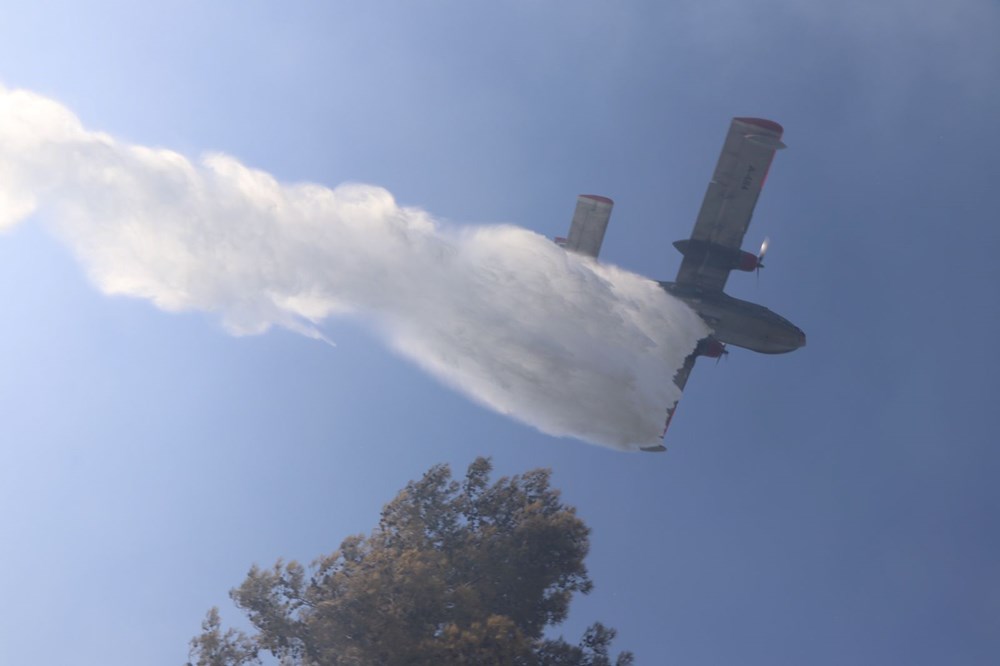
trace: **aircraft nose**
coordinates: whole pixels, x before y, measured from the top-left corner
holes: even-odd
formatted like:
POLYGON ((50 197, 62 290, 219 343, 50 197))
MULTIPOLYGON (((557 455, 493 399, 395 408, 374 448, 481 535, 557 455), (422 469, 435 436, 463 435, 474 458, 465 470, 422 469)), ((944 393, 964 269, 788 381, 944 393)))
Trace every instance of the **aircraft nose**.
POLYGON ((799 347, 802 347, 806 346, 806 337, 805 333, 801 330, 797 328, 799 347))

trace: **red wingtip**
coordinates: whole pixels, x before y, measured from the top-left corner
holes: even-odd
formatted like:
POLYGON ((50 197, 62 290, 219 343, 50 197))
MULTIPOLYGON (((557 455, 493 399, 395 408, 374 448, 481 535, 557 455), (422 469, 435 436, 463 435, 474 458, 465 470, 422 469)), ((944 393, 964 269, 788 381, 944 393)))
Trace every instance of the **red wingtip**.
POLYGON ((584 198, 608 204, 613 206, 613 200, 607 197, 599 195, 587 194, 581 194, 579 198, 584 198))
POLYGON ((748 117, 738 117, 733 119, 746 124, 753 125, 776 133, 780 136, 783 132, 783 127, 776 122, 769 120, 760 118, 748 117))

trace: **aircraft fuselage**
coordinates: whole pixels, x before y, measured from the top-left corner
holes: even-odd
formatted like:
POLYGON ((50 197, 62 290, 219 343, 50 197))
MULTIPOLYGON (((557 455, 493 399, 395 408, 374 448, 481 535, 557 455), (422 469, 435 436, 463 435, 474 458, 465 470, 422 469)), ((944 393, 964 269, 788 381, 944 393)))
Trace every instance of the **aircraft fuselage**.
POLYGON ((767 354, 777 354, 791 352, 805 345, 806 340, 804 332, 787 320, 761 305, 734 298, 721 291, 708 291, 695 287, 660 281, 660 286, 695 310, 713 331, 713 337, 724 343, 767 354))

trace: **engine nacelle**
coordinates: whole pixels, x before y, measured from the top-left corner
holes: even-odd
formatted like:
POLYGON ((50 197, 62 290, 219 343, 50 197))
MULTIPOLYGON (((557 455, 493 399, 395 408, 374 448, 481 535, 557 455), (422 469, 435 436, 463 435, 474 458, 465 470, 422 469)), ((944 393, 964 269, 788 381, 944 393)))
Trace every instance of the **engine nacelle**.
POLYGON ((718 358, 728 353, 723 342, 711 337, 707 337, 702 339, 698 342, 694 352, 695 356, 703 356, 711 358, 718 358))
POLYGON ((746 272, 754 272, 759 266, 759 259, 757 255, 741 250, 739 256, 738 265, 734 267, 738 270, 746 272))
POLYGON ((710 264, 724 270, 738 270, 748 272, 755 271, 760 265, 758 257, 752 253, 727 247, 704 240, 685 239, 674 242, 673 245, 686 257, 691 256, 705 263, 710 264))

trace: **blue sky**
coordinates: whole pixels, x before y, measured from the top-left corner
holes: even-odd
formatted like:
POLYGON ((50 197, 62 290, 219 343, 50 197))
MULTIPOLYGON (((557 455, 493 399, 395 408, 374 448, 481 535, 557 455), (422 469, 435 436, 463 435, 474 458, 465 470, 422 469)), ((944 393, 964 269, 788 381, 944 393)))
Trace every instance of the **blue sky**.
POLYGON ((749 249, 772 237, 768 268, 760 277, 733 275, 728 292, 763 303, 807 331, 809 347, 780 358, 736 350, 720 364, 699 363, 672 425, 665 456, 629 454, 543 434, 469 402, 391 351, 359 320, 331 319, 322 328, 336 348, 278 328, 258 336, 232 337, 212 314, 163 312, 144 300, 101 295, 67 247, 31 219, 0 236, 0 405, 1 612, 0 663, 179 664, 207 608, 220 604, 224 619, 238 620, 225 595, 254 563, 311 559, 375 524, 383 502, 434 463, 449 462, 459 474, 476 455, 489 455, 504 475, 543 465, 594 531, 588 564, 597 589, 577 602, 564 632, 572 639, 597 618, 619 630, 618 647, 634 650, 640 663, 988 664, 1000 650, 1000 558, 997 429, 992 413, 1000 388, 992 347, 999 336, 1000 232, 991 199, 996 183, 1000 7, 984 0, 817 4, 791 2, 605 3, 555 2, 165 3, 156 8, 121 2, 8 4, 0 32, 0 83, 57 99, 91 128, 136 144, 171 148, 189 157, 220 150, 285 182, 370 182, 458 228, 507 221, 549 236, 565 234, 577 194, 592 191, 617 201, 601 259, 657 279, 672 279, 681 258, 669 244, 689 234, 731 116, 769 117, 783 124, 789 149, 778 154, 745 242, 749 249))

